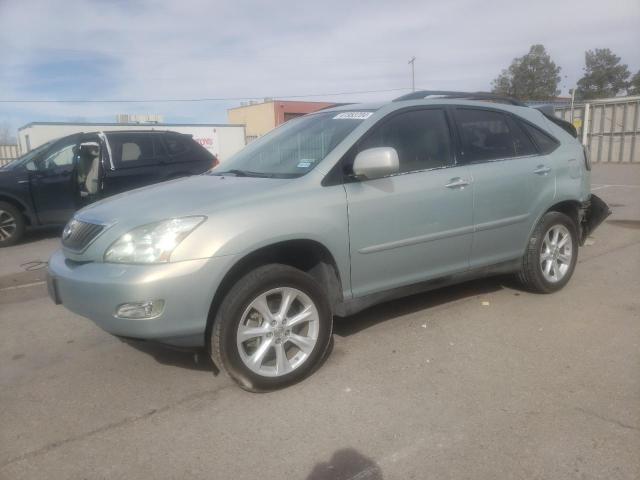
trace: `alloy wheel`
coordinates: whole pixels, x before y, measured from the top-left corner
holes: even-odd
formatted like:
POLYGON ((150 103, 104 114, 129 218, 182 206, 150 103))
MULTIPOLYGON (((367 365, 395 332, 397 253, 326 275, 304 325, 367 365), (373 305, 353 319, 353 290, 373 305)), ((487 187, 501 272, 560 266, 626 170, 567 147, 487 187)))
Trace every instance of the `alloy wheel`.
POLYGON ((17 225, 16 220, 12 214, 4 210, 0 210, 0 241, 5 241, 12 237, 15 233, 17 229, 17 225))
POLYGON ((245 310, 237 328, 236 341, 238 351, 243 362, 250 370, 259 375, 270 377, 279 377, 294 371, 307 361, 318 340, 319 332, 319 314, 316 306, 309 296, 300 290, 288 286, 269 290, 259 295, 251 301, 245 310))
POLYGON ((544 237, 541 248, 540 257, 540 263, 543 276, 547 282, 554 283, 561 281, 570 269, 573 252, 573 243, 571 234, 567 227, 561 224, 557 224, 548 229, 544 237))

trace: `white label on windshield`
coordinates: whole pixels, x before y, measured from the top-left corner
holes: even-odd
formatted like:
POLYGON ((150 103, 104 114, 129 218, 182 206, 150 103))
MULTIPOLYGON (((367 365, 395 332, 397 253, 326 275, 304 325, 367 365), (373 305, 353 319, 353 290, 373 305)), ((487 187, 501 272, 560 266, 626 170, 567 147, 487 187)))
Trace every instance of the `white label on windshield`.
POLYGON ((302 159, 297 165, 298 168, 307 168, 312 165, 313 161, 314 160, 302 159))
POLYGON ((364 120, 370 117, 373 113, 374 112, 343 112, 333 117, 333 119, 349 119, 364 120))

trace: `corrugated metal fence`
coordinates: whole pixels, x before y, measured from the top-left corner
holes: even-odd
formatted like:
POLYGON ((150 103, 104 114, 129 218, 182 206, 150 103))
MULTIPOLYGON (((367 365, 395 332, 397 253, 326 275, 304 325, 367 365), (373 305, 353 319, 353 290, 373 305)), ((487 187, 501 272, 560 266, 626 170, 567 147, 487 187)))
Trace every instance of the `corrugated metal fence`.
POLYGON ((583 143, 589 147, 592 162, 613 163, 640 163, 640 96, 633 96, 596 100, 582 104, 575 104, 572 117, 571 106, 556 107, 556 116, 573 123, 576 127, 583 143))
POLYGON ((2 166, 19 156, 19 150, 18 145, 0 145, 0 166, 2 166))

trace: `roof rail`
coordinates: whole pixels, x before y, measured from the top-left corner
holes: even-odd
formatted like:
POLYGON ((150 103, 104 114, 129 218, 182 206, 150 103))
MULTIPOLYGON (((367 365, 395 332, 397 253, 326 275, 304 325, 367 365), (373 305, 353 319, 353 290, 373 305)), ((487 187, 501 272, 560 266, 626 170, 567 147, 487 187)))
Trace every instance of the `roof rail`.
POLYGON ((399 101, 425 99, 430 96, 435 96, 443 98, 452 99, 481 100, 498 102, 518 106, 528 106, 520 101, 511 97, 499 95, 487 92, 468 92, 446 91, 439 91, 423 90, 410 93, 394 99, 393 101, 399 101))

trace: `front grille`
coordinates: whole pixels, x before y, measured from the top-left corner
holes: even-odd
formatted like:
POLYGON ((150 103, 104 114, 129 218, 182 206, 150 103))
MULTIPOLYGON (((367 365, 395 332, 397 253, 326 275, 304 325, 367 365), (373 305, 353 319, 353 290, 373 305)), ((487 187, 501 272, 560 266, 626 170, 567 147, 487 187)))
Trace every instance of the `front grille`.
POLYGON ((105 227, 102 225, 85 222, 75 219, 73 219, 68 223, 63 232, 62 237, 62 242, 63 246, 71 250, 78 251, 83 251, 98 235, 105 227))

